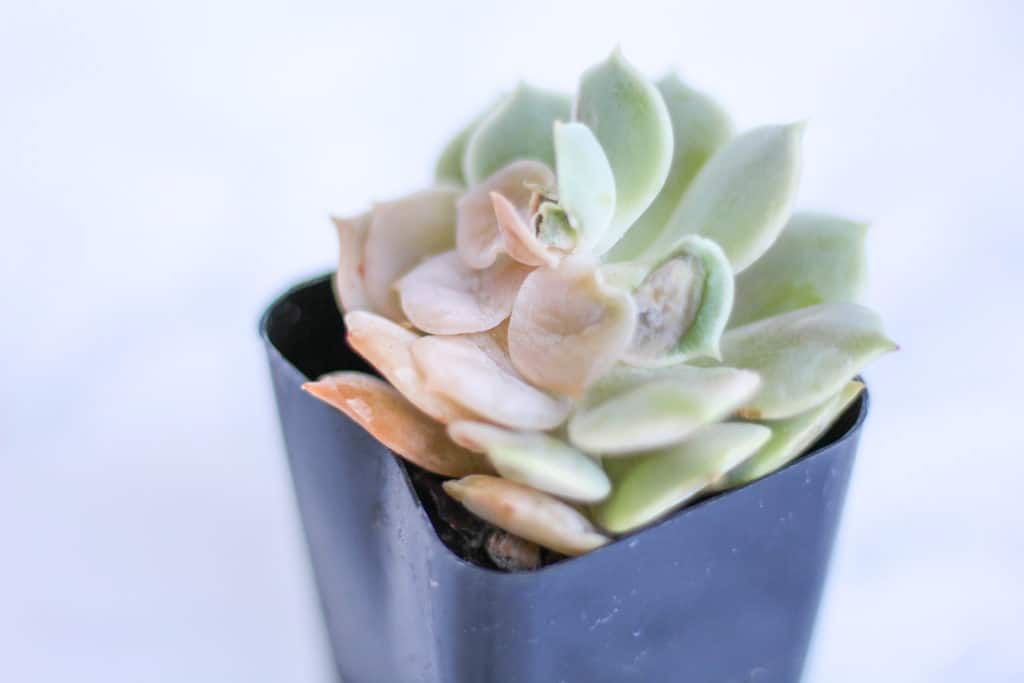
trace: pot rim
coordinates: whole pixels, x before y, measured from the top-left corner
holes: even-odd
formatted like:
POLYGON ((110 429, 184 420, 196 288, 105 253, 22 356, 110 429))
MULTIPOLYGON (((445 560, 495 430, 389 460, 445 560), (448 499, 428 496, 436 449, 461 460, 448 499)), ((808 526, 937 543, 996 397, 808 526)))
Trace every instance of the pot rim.
MULTIPOLYGON (((464 559, 442 541, 427 513, 410 477, 404 460, 378 442, 381 449, 387 452, 401 471, 403 479, 416 505, 420 522, 426 526, 431 543, 447 557, 468 569, 502 576, 508 581, 523 581, 531 577, 563 571, 585 570, 585 563, 602 561, 603 556, 617 548, 632 547, 640 538, 661 526, 682 520, 689 516, 712 513, 714 506, 735 493, 762 485, 789 469, 797 467, 855 437, 862 427, 869 411, 869 390, 865 382, 864 390, 854 403, 846 409, 844 415, 856 410, 856 417, 845 431, 834 439, 806 453, 759 479, 736 488, 718 492, 666 515, 628 534, 612 538, 611 542, 592 551, 529 571, 509 572, 477 565, 464 559)), ((308 376, 297 368, 272 341, 268 328, 272 312, 285 301, 299 291, 331 281, 333 275, 331 271, 298 282, 274 298, 265 308, 259 319, 258 331, 267 349, 281 360, 298 381, 311 381, 317 379, 308 376)))

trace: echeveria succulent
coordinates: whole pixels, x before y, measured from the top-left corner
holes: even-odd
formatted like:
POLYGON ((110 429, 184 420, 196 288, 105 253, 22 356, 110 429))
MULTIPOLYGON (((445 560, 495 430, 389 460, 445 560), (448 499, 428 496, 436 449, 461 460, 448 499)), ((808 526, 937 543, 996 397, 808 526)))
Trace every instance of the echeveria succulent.
POLYGON ((305 385, 312 394, 343 411, 399 456, 448 479, 443 488, 469 510, 505 531, 527 555, 532 543, 569 555, 587 552, 710 493, 749 483, 794 460, 823 434, 864 387, 854 378, 866 363, 896 347, 883 333, 878 316, 857 303, 864 284, 864 224, 824 214, 790 214, 799 179, 802 124, 759 127, 734 137, 731 122, 719 106, 672 74, 653 85, 618 53, 583 73, 575 98, 522 84, 448 143, 437 165, 435 187, 378 205, 359 217, 335 219, 341 251, 334 287, 352 346, 384 377, 338 372, 305 385))

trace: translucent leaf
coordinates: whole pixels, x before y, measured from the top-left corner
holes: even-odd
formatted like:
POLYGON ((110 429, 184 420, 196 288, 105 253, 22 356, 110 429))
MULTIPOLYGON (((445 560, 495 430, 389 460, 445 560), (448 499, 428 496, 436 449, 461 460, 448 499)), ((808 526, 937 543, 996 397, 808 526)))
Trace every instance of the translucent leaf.
POLYGON ((655 200, 615 246, 606 258, 610 261, 627 261, 639 257, 667 224, 672 212, 677 208, 687 187, 712 154, 733 136, 733 127, 729 117, 721 107, 707 96, 686 86, 676 74, 670 74, 656 83, 666 104, 672 122, 674 146, 670 171, 663 187, 655 200))
POLYGON ((444 482, 443 486, 446 492, 479 517, 513 534, 564 555, 578 555, 597 548, 609 542, 608 538, 596 530, 586 518, 571 506, 549 495, 505 479, 486 475, 472 475, 463 479, 444 482))
POLYGON ((448 251, 428 259, 401 278, 396 285, 404 314, 414 326, 428 333, 449 335, 480 332, 496 327, 510 315, 517 292, 531 269, 506 257, 500 257, 490 268, 475 270, 465 265, 454 251, 448 251))
POLYGON ((512 258, 527 265, 540 266, 555 266, 565 253, 541 241, 529 213, 516 208, 501 194, 491 193, 492 206, 503 238, 504 249, 512 258))
POLYGON ((728 256, 735 272, 739 273, 760 257, 773 243, 786 222, 799 183, 800 165, 800 144, 804 124, 765 126, 744 133, 720 149, 698 172, 662 232, 642 256, 646 260, 655 260, 685 234, 699 234, 714 240, 728 256))
POLYGON ((670 255, 654 268, 633 294, 638 310, 637 328, 632 342, 624 357, 629 364, 655 367, 675 364, 697 357, 719 358, 719 342, 732 310, 734 294, 734 280, 730 265, 724 253, 714 242, 694 235, 684 237, 670 255))
POLYGON ((444 424, 457 420, 473 419, 474 414, 448 398, 428 390, 413 362, 409 347, 420 337, 409 330, 381 316, 364 311, 355 311, 346 315, 344 321, 348 333, 347 340, 350 347, 362 356, 379 372, 408 400, 427 415, 444 424))
POLYGON ((823 435, 863 390, 864 384, 851 380, 839 393, 818 406, 790 418, 761 422, 772 430, 772 437, 750 458, 731 471, 723 481, 723 488, 731 488, 751 482, 775 471, 801 455, 823 435))
POLYGON ((537 386, 562 394, 578 395, 592 382, 607 371, 622 354, 633 335, 636 322, 636 308, 628 292, 606 286, 592 264, 575 259, 564 261, 559 270, 537 269, 527 277, 516 299, 510 319, 508 341, 512 362, 522 375, 537 386))
POLYGON ((371 308, 363 282, 363 262, 366 239, 372 215, 368 212, 352 218, 331 217, 337 231, 339 246, 339 256, 338 267, 332 282, 332 288, 339 308, 343 313, 355 310, 367 310, 371 308))
POLYGON ((418 466, 442 476, 459 477, 493 471, 484 458, 458 446, 450 440, 443 426, 420 412, 387 383, 377 378, 359 372, 340 372, 323 376, 318 381, 305 383, 302 388, 319 399, 345 413, 389 449, 418 466))
POLYGON ((493 334, 480 334, 445 337, 424 337, 412 344, 412 355, 430 390, 448 398, 481 418, 513 429, 534 430, 549 430, 559 425, 568 417, 569 402, 551 396, 525 382, 512 366, 502 345, 499 331, 493 334))
MULTIPOLYGON (((536 187, 547 188, 554 186, 555 177, 552 171, 543 164, 535 161, 521 160, 508 164, 471 189, 457 202, 456 248, 461 259, 471 268, 485 268, 493 264, 499 253, 508 251, 514 258, 530 265, 540 265, 544 260, 530 259, 524 261, 517 250, 518 244, 505 244, 510 240, 518 242, 526 238, 521 235, 507 235, 508 227, 502 228, 492 195, 499 195, 504 203, 501 209, 509 214, 502 217, 505 223, 518 220, 529 226, 531 201, 536 187)), ((520 231, 533 238, 532 232, 524 226, 520 231)))
POLYGON ((505 478, 570 501, 585 503, 597 503, 610 493, 610 481, 599 464, 589 456, 558 439, 540 432, 514 432, 478 422, 457 422, 448 426, 449 434, 453 441, 475 452, 484 451, 497 472, 505 478))
POLYGON ((494 109, 493 105, 476 117, 456 134, 445 146, 435 166, 435 181, 439 184, 452 184, 463 188, 467 183, 463 171, 463 160, 467 143, 475 129, 488 113, 494 109))
POLYGON ((817 213, 798 213, 791 218, 777 240, 765 254, 738 277, 736 283, 736 303, 730 323, 733 327, 801 308, 826 302, 857 301, 866 283, 865 224, 817 213))
POLYGON ((598 525, 616 534, 626 533, 652 522, 682 506, 715 483, 726 473, 751 455, 768 440, 772 432, 764 426, 744 423, 719 423, 705 427, 681 444, 625 461, 617 462, 613 479, 614 484, 611 496, 593 510, 598 525))
POLYGON ((464 176, 471 187, 513 161, 527 159, 538 161, 554 168, 554 150, 551 127, 556 120, 568 120, 571 112, 571 99, 566 95, 520 84, 511 95, 506 98, 478 125, 468 140, 463 161, 464 176))
POLYGON ((727 331, 722 340, 722 362, 730 366, 750 369, 762 375, 762 386, 757 395, 743 406, 739 414, 746 419, 781 419, 809 410, 838 392, 871 360, 898 347, 884 335, 878 315, 855 303, 828 303, 797 310, 727 331))
POLYGON ((586 71, 581 78, 574 111, 575 118, 585 124, 593 132, 607 156, 614 174, 616 191, 615 212, 611 225, 595 247, 595 253, 603 253, 614 245, 657 196, 669 173, 673 151, 672 122, 660 92, 616 50, 608 59, 586 71))
POLYGON ((704 426, 727 417, 756 393, 759 383, 757 373, 725 367, 703 368, 681 365, 658 370, 619 367, 595 384, 585 396, 568 423, 568 435, 573 444, 585 451, 602 454, 607 457, 634 455, 641 451, 668 446, 682 441, 704 426))
POLYGON ((559 203, 569 217, 570 223, 579 235, 577 248, 589 250, 594 247, 602 237, 610 224, 615 208, 615 180, 608 160, 600 144, 587 126, 576 122, 565 124, 555 123, 554 137, 557 166, 559 203))
POLYGON ((367 233, 363 265, 365 290, 374 311, 394 320, 402 320, 402 315, 397 294, 392 287, 395 281, 426 257, 451 249, 454 245, 455 207, 458 191, 451 188, 432 188, 397 200, 378 203, 373 208, 371 222, 367 233))

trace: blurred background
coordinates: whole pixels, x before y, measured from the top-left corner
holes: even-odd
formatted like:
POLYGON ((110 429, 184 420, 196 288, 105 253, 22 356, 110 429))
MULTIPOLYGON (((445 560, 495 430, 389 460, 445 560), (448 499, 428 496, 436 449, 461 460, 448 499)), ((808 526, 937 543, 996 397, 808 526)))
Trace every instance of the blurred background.
POLYGON ((286 285, 332 267, 337 250, 327 214, 350 212, 427 184, 439 146, 468 118, 518 78, 570 90, 578 73, 620 43, 630 59, 655 76, 672 66, 729 107, 739 127, 809 118, 800 206, 871 219, 872 304, 904 349, 873 365, 867 374, 874 401, 850 495, 807 681, 833 683, 1023 681, 1024 443, 1017 390, 1024 381, 1022 174, 1024 101, 1024 5, 1013 2, 643 2, 276 2, 138 2, 37 0, 0 6, 0 541, 0 681, 329 681, 331 670, 255 324, 264 305, 286 285))

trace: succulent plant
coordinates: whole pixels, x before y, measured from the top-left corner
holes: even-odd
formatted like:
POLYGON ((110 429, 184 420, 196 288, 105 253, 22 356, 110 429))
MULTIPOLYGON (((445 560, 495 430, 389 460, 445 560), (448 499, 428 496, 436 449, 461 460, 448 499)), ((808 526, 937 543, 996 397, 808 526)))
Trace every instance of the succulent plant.
POLYGON ((444 490, 473 513, 508 533, 495 542, 524 553, 518 538, 566 555, 585 553, 710 493, 746 484, 794 460, 823 434, 864 387, 854 378, 867 362, 897 347, 883 333, 878 315, 856 303, 863 287, 865 225, 830 215, 790 212, 799 180, 802 124, 760 127, 738 135, 721 107, 673 75, 651 84, 617 52, 583 74, 575 98, 522 84, 450 141, 437 164, 435 187, 380 204, 358 217, 335 220, 341 252, 333 287, 348 330, 348 344, 374 366, 383 379, 355 372, 336 372, 304 386, 310 393, 347 414, 397 455, 446 478, 444 490))

